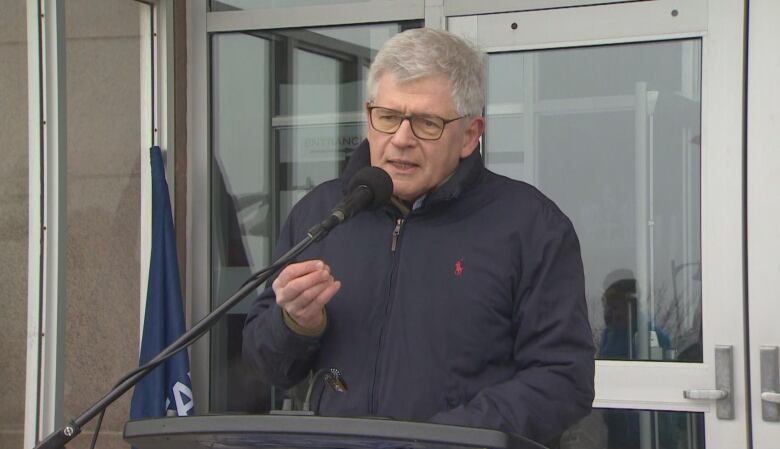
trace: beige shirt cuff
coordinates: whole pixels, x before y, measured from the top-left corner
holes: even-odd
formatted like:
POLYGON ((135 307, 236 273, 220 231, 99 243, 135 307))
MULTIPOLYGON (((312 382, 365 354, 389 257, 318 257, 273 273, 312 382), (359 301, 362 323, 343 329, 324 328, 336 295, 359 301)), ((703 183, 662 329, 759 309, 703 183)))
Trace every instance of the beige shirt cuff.
POLYGON ((321 325, 314 329, 302 326, 298 323, 283 309, 282 310, 285 324, 294 332, 300 335, 311 337, 318 337, 322 335, 327 325, 327 315, 324 308, 322 309, 323 319, 321 325))

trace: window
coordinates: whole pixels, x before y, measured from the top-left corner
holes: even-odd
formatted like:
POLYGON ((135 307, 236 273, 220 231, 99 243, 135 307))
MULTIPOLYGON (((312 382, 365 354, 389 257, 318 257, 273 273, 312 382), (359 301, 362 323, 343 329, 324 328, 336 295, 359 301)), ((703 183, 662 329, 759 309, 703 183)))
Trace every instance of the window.
MULTIPOLYGON (((394 23, 212 34, 211 39, 211 153, 212 281, 211 304, 214 308, 235 292, 249 275, 269 264, 279 229, 292 206, 306 193, 319 183, 337 177, 344 168, 349 149, 361 142, 365 133, 365 80, 372 58, 386 40, 405 29, 422 26, 420 21, 394 23)), ((273 405, 277 408, 288 393, 273 391, 269 386, 259 385, 252 373, 246 373, 241 362, 241 332, 246 311, 254 298, 250 297, 231 311, 211 332, 210 411, 268 411, 273 405)))

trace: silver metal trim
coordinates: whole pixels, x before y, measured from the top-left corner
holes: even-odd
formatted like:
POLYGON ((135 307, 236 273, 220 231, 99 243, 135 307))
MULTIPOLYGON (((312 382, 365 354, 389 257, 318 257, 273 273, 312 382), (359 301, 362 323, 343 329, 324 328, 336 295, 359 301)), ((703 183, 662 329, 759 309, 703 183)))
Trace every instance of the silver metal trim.
POLYGON ((425 15, 425 2, 421 0, 377 0, 364 3, 355 3, 336 5, 322 5, 276 8, 264 8, 229 11, 207 12, 206 17, 206 32, 217 32, 322 26, 424 19, 425 15))
POLYGON ((444 10, 444 0, 426 0, 424 3, 424 11, 425 27, 429 28, 442 30, 446 29, 446 18, 444 10))
MULTIPOLYGON (((188 109, 187 120, 188 150, 187 177, 188 181, 187 196, 187 238, 188 242, 186 268, 186 303, 190 305, 189 320, 196 323, 210 311, 210 228, 211 224, 209 191, 210 179, 209 171, 210 156, 208 148, 209 135, 208 108, 208 79, 209 75, 208 58, 208 36, 206 28, 206 1, 187 3, 187 54, 188 68, 187 83, 188 109)), ((204 414, 209 410, 209 338, 201 338, 191 346, 191 375, 196 414, 204 414)))
POLYGON ((762 420, 769 422, 776 422, 780 421, 780 382, 780 363, 779 350, 777 346, 762 346, 760 349, 760 366, 761 398, 762 420))
POLYGON ((29 161, 29 202, 28 317, 28 330, 25 419, 25 443, 30 448, 40 436, 51 433, 62 422, 64 386, 64 365, 63 360, 64 336, 66 245, 67 220, 66 199, 67 136, 66 113, 64 2, 60 0, 27 0, 28 47, 29 161))
POLYGON ((489 2, 476 2, 473 0, 444 0, 444 12, 446 16, 454 16, 510 12, 529 11, 545 9, 576 7, 600 5, 610 3, 623 3, 627 0, 525 0, 521 3, 516 0, 492 0, 489 2))
POLYGON ((156 40, 155 45, 156 51, 155 56, 156 74, 155 87, 156 96, 154 100, 156 105, 155 124, 157 131, 155 135, 155 141, 165 151, 166 161, 166 176, 171 192, 171 208, 175 209, 174 181, 175 167, 175 153, 174 76, 174 30, 173 19, 174 13, 173 0, 160 0, 155 11, 156 20, 155 25, 156 40))
POLYGON ((41 107, 41 99, 42 95, 40 70, 42 65, 41 56, 39 51, 41 26, 38 0, 27 0, 27 21, 28 115, 28 264, 27 284, 28 288, 25 412, 24 423, 24 447, 33 447, 37 440, 37 430, 39 426, 38 414, 40 398, 39 382, 40 378, 40 346, 42 342, 41 331, 41 279, 43 274, 39 265, 43 257, 42 253, 45 235, 42 225, 42 212, 41 208, 43 167, 41 163, 43 111, 41 107))
POLYGON ((145 311, 151 250, 151 228, 152 224, 151 187, 151 173, 149 148, 155 144, 153 116, 156 118, 154 93, 158 94, 154 86, 156 77, 155 66, 152 49, 155 41, 152 37, 155 27, 152 22, 155 15, 154 6, 144 3, 139 3, 139 30, 140 40, 139 67, 140 145, 138 149, 141 163, 140 168, 139 266, 139 321, 138 334, 139 353, 142 339, 145 316, 145 311))
POLYGON ((44 318, 43 347, 44 353, 41 411, 40 431, 45 435, 53 432, 63 419, 64 375, 64 320, 66 301, 67 183, 67 130, 66 83, 65 16, 65 4, 63 0, 44 0, 43 14, 49 18, 43 20, 44 34, 44 71, 44 145, 44 222, 47 242, 44 247, 44 287, 45 305, 42 311, 44 318))
POLYGON ((578 8, 562 8, 540 11, 526 11, 468 16, 451 16, 445 5, 445 12, 449 29, 474 40, 477 28, 479 32, 478 45, 484 50, 491 52, 537 50, 548 48, 573 47, 672 39, 696 38, 704 36, 709 32, 708 15, 708 0, 690 0, 683 2, 676 0, 656 0, 651 2, 630 2, 611 5, 595 5, 578 8), (566 24, 561 28, 551 32, 548 21, 566 24), (679 10, 677 18, 671 15, 669 10, 679 10))

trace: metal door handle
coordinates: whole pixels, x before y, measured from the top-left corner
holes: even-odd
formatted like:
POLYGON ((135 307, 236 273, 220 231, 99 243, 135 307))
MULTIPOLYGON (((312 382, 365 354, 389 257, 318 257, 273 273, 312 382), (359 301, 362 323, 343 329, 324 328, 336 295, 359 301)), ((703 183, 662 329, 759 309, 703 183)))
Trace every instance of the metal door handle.
POLYGON ((684 390, 683 395, 685 399, 702 400, 718 400, 726 398, 728 396, 728 392, 721 390, 701 390, 695 389, 693 390, 684 390))
POLYGON ((763 392, 762 391, 761 396, 762 401, 765 401, 777 404, 780 404, 780 393, 774 392, 763 392))
POLYGON ((762 420, 770 422, 775 422, 780 421, 780 387, 780 367, 778 363, 778 346, 761 346, 760 352, 761 390, 762 420))
POLYGON ((716 400, 716 416, 720 419, 734 419, 734 402, 732 393, 733 389, 733 351, 732 346, 717 345, 715 349, 715 389, 695 389, 683 391, 683 397, 687 399, 702 400, 716 400))

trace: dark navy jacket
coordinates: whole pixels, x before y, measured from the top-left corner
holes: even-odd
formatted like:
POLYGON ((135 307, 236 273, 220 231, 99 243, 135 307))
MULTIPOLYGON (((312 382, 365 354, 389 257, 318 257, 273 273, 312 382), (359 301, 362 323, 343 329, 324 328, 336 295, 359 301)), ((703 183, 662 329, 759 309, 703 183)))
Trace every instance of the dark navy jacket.
MULTIPOLYGON (((427 421, 499 429, 548 443, 590 411, 594 393, 594 349, 587 314, 579 243, 570 221, 550 200, 532 186, 489 172, 484 166, 479 151, 462 160, 455 174, 404 219, 394 207, 360 213, 334 229, 326 239, 310 247, 299 259, 323 259, 343 286, 326 307, 328 324, 322 337, 304 337, 289 329, 269 287, 248 313, 244 331, 244 357, 264 381, 287 388, 304 379, 311 370, 332 367, 340 369, 350 388, 344 395, 326 389, 318 406, 321 414, 349 416, 375 415, 415 421, 427 421)), ((277 256, 295 244, 338 203, 352 174, 370 162, 366 140, 355 151, 341 179, 319 185, 295 206, 281 232, 277 256)))

